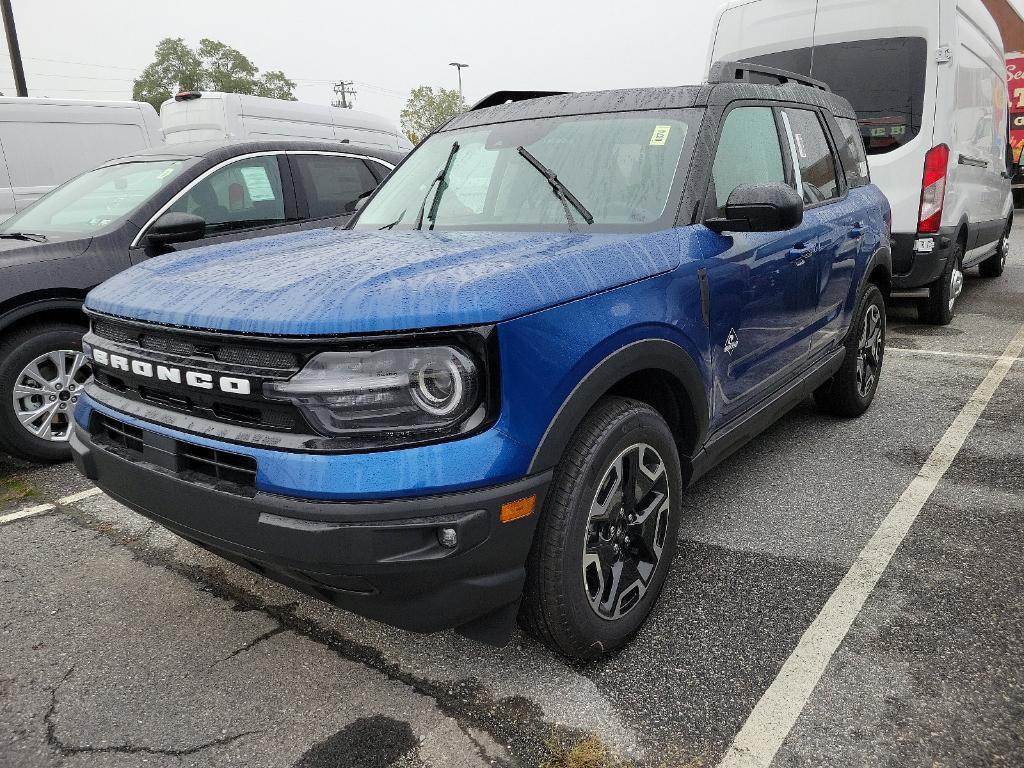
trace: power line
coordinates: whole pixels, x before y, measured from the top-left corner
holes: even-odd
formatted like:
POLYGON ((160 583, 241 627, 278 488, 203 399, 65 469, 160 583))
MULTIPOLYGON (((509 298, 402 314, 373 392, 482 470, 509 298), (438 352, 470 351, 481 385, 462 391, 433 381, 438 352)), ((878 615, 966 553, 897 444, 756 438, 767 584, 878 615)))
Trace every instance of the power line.
POLYGON ((334 88, 334 92, 338 98, 332 101, 332 106, 344 108, 352 108, 354 105, 354 98, 357 92, 351 88, 353 81, 342 81, 335 82, 334 88), (352 96, 351 100, 347 97, 352 96))
POLYGON ((25 56, 26 60, 54 63, 70 64, 80 66, 86 66, 99 68, 125 70, 126 71, 141 72, 144 66, 132 67, 90 63, 66 60, 25 56))

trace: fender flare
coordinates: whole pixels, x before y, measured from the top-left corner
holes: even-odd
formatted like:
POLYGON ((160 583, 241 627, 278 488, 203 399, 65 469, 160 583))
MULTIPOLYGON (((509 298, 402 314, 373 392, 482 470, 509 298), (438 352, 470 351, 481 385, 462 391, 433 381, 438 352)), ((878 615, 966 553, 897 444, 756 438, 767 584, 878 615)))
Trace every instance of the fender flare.
POLYGON ((11 308, 0 314, 0 332, 6 331, 13 324, 27 317, 56 310, 82 310, 83 300, 69 297, 54 297, 34 300, 11 308))
POLYGON ((557 464, 579 425, 602 396, 629 375, 648 369, 656 369, 666 372, 678 382, 682 395, 688 399, 692 407, 692 435, 685 445, 681 445, 681 452, 691 457, 704 442, 709 426, 709 407, 702 376, 691 356, 679 345, 663 339, 643 339, 620 348, 603 359, 577 384, 564 401, 549 424, 533 456, 528 475, 548 470, 557 464))
POLYGON ((871 275, 877 267, 881 266, 885 271, 887 283, 891 285, 892 273, 893 275, 891 247, 884 245, 877 249, 866 264, 861 280, 860 290, 858 296, 862 293, 871 275))

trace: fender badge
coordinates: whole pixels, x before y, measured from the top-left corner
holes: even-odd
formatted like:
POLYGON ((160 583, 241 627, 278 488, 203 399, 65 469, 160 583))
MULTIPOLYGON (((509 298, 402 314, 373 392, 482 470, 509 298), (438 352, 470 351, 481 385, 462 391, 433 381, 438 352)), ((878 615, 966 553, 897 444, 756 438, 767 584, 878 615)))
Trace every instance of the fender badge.
POLYGON ((724 351, 731 355, 734 350, 738 347, 738 337, 734 328, 730 330, 724 345, 724 351))

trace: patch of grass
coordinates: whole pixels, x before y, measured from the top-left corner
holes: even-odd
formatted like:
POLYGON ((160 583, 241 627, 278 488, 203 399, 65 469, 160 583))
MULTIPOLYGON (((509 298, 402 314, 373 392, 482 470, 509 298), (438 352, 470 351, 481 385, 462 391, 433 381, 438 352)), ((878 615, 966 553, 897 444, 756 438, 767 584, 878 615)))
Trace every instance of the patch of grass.
POLYGON ((545 744, 547 754, 540 764, 541 768, 626 768, 628 764, 617 757, 598 737, 592 735, 573 743, 566 743, 554 736, 550 737, 545 744))
POLYGON ((31 498, 38 495, 38 490, 32 483, 25 479, 17 476, 0 476, 0 504, 23 499, 31 498))

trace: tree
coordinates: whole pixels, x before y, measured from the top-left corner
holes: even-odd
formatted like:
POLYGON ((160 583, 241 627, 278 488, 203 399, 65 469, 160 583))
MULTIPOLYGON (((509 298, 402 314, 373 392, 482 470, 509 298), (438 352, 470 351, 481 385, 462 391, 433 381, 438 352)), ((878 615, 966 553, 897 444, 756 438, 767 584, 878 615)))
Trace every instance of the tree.
POLYGON ((452 117, 465 110, 465 104, 458 91, 441 88, 435 93, 431 86, 421 86, 412 90, 405 107, 400 114, 402 128, 412 143, 417 144, 433 130, 452 117))
POLYGON ((218 91, 264 96, 295 101, 293 90, 297 85, 280 71, 270 71, 260 75, 258 68, 239 51, 218 41, 203 38, 197 49, 193 50, 180 38, 166 38, 157 45, 153 62, 144 69, 139 78, 134 81, 133 96, 135 100, 148 102, 158 109, 163 102, 181 90, 218 91))

